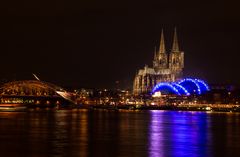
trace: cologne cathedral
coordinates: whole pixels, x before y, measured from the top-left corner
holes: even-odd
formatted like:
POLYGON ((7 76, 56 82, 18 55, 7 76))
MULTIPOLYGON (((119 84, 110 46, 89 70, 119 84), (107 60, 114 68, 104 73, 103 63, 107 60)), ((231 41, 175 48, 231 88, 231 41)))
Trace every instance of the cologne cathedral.
POLYGON ((168 52, 166 51, 164 37, 163 30, 161 33, 160 45, 158 50, 159 51, 155 50, 153 63, 153 67, 148 67, 146 64, 144 68, 139 70, 136 74, 133 85, 133 93, 137 95, 151 92, 151 91, 155 85, 161 82, 172 82, 180 80, 182 77, 183 70, 184 66, 184 52, 180 51, 178 43, 176 27, 174 31, 174 32, 172 49, 168 52))

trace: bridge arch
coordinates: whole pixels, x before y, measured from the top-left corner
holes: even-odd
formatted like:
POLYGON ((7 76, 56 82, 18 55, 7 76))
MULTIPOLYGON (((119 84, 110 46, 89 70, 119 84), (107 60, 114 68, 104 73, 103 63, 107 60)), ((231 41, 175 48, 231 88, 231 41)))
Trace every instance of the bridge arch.
POLYGON ((178 89, 178 90, 181 95, 185 95, 189 96, 190 94, 186 88, 176 83, 172 83, 173 86, 177 89, 178 89))
POLYGON ((210 89, 208 85, 207 86, 207 82, 206 84, 203 80, 197 79, 194 80, 198 83, 198 84, 200 88, 202 93, 209 91, 210 91, 210 89))
POLYGON ((152 93, 154 93, 158 91, 164 92, 167 93, 167 92, 172 93, 177 95, 181 95, 181 94, 177 88, 175 88, 177 87, 169 83, 160 83, 158 84, 153 88, 152 93))
POLYGON ((0 88, 0 94, 3 95, 17 95, 42 96, 52 96, 57 95, 56 91, 62 91, 63 89, 57 86, 50 83, 48 83, 36 80, 24 80, 22 81, 15 81, 3 84, 0 88))
POLYGON ((152 93, 154 93, 157 91, 168 91, 171 93, 173 93, 179 95, 184 95, 188 96, 192 94, 196 94, 200 95, 205 93, 209 91, 210 91, 210 89, 207 83, 204 81, 200 79, 185 78, 177 82, 162 82, 158 84, 153 88, 152 93))
POLYGON ((187 89, 189 90, 187 91, 191 94, 197 93, 199 96, 202 92, 201 93, 201 89, 198 83, 195 79, 187 78, 185 79, 184 79, 178 82, 178 84, 182 86, 187 89))

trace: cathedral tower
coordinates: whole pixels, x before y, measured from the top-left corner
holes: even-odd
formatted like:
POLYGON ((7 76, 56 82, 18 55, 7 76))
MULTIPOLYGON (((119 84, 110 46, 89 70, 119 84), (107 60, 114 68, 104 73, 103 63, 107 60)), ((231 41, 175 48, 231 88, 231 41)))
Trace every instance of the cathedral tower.
POLYGON ((150 93, 153 88, 157 84, 161 82, 172 82, 181 79, 184 66, 184 52, 180 51, 178 43, 177 34, 176 28, 175 27, 174 34, 173 43, 171 51, 168 54, 166 51, 164 38, 163 29, 161 32, 160 45, 158 50, 155 48, 153 64, 153 67, 144 66, 144 68, 138 70, 134 79, 133 88, 133 93, 136 94, 143 94, 150 93))
POLYGON ((172 49, 169 55, 169 68, 171 69, 172 73, 173 73, 171 77, 173 81, 180 79, 182 77, 182 73, 184 66, 184 52, 182 51, 180 51, 178 41, 177 35, 177 31, 175 27, 174 31, 173 44, 172 49))
POLYGON ((166 51, 164 37, 163 31, 162 29, 161 34, 160 43, 158 52, 157 53, 155 48, 155 55, 153 63, 153 68, 157 71, 162 69, 166 69, 168 66, 168 57, 166 51))

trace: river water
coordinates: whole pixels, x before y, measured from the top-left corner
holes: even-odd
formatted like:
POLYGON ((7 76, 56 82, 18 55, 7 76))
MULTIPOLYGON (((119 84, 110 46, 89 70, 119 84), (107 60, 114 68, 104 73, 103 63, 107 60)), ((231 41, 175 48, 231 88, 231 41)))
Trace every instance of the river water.
POLYGON ((124 111, 88 110, 72 110, 66 111, 62 110, 56 111, 50 110, 46 111, 14 112, 0 112, 0 157, 59 157, 64 156, 69 157, 73 156, 80 157, 90 156, 97 157, 179 157, 188 157, 227 156, 231 157, 236 156, 240 156, 240 113, 218 113, 196 112, 162 111, 124 111))

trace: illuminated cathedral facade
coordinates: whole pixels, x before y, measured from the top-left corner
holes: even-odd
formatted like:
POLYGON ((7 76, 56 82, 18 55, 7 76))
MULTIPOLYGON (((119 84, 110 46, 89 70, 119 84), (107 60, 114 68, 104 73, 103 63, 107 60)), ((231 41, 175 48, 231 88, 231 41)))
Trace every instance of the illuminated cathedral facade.
POLYGON ((138 70, 134 79, 133 88, 133 93, 137 95, 151 92, 154 87, 159 83, 164 82, 172 82, 180 80, 182 77, 184 65, 184 52, 179 49, 179 47, 176 28, 174 30, 173 42, 172 49, 168 53, 167 50, 166 52, 163 29, 161 33, 160 43, 159 50, 155 50, 154 54, 153 67, 148 67, 147 65, 142 69, 138 70))

